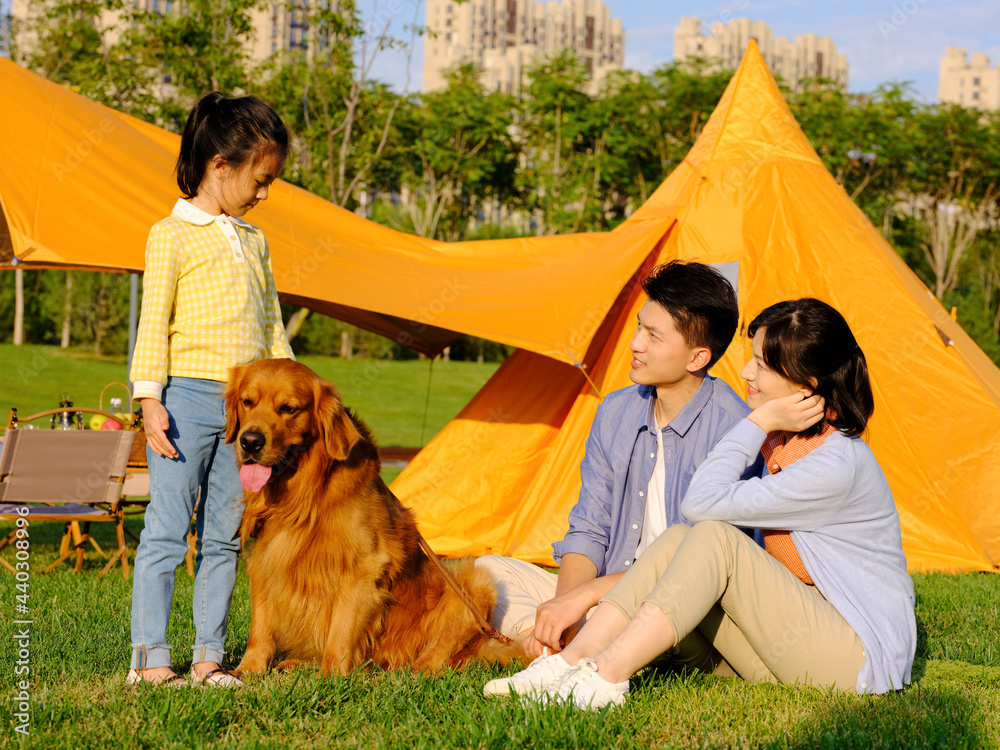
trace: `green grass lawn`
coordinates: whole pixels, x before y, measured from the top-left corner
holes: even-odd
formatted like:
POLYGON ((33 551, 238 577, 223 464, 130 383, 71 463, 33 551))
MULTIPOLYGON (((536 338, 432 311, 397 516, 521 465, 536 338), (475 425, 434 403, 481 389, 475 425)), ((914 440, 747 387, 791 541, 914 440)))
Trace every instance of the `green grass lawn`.
MULTIPOLYGON (((915 575, 920 633, 914 685, 903 693, 877 697, 837 695, 814 689, 750 685, 734 679, 645 673, 634 679, 632 696, 623 708, 596 715, 563 708, 544 709, 481 696, 482 684, 504 670, 481 667, 436 676, 362 671, 348 677, 319 677, 311 667, 255 678, 243 691, 130 689, 122 685, 128 662, 131 585, 117 570, 99 581, 100 557, 89 552, 82 573, 73 575, 70 566, 28 580, 31 687, 29 734, 16 743, 10 711, 0 734, 0 747, 51 748, 310 748, 481 748, 810 747, 1000 748, 1000 665, 996 629, 1000 616, 1000 575, 915 575)), ((15 617, 15 585, 9 573, 1 570, 0 628, 0 691, 6 699, 15 695, 15 617)), ((192 580, 180 569, 168 639, 174 647, 175 668, 186 669, 190 665, 192 580)), ((241 565, 230 619, 227 658, 232 666, 241 658, 250 625, 248 582, 241 565)), ((38 570, 55 557, 60 529, 56 523, 31 526, 31 565, 38 570)), ((99 541, 111 547, 111 528, 95 528, 99 541)), ((140 520, 127 521, 138 533, 140 520)))
MULTIPOLYGON (((620 709, 590 715, 559 707, 546 709, 481 696, 482 684, 503 670, 481 667, 435 676, 362 671, 345 678, 322 678, 310 667, 255 679, 242 691, 137 689, 122 685, 128 664, 131 586, 118 569, 98 581, 102 559, 91 551, 79 575, 67 564, 45 577, 32 574, 27 582, 27 614, 18 613, 14 578, 0 568, 0 684, 6 723, 0 729, 0 747, 53 748, 314 748, 593 748, 700 747, 855 748, 1000 748, 1000 575, 915 575, 920 636, 913 686, 901 693, 878 697, 837 695, 814 689, 749 685, 734 679, 646 673, 634 679, 631 699, 620 709), (29 619, 30 717, 27 737, 15 733, 13 714, 18 654, 15 619, 29 619)), ((383 444, 419 445, 428 362, 375 363, 306 358, 306 363, 339 385, 346 401, 368 420, 383 444)), ((124 364, 31 347, 0 346, 0 407, 13 400, 25 414, 53 406, 62 390, 69 390, 79 405, 95 404, 101 385, 124 376, 124 364)), ((435 363, 426 440, 455 414, 496 368, 487 364, 435 363)), ((190 665, 192 580, 180 568, 169 632, 176 669, 190 665)), ((241 564, 230 618, 227 660, 232 667, 241 659, 250 626, 248 579, 241 564)), ((56 557, 61 528, 56 523, 37 523, 30 528, 31 570, 41 570, 56 557)), ((97 524, 93 534, 106 549, 113 546, 111 525, 97 524)), ((142 517, 130 517, 126 524, 138 535, 142 517)), ((0 523, 0 535, 13 527, 0 523)), ((1 556, 14 559, 9 547, 1 556)))
MULTIPOLYGON (((430 361, 344 360, 329 357, 305 356, 300 360, 337 386, 346 405, 354 409, 371 427, 379 444, 418 447, 424 445, 452 419, 497 369, 498 363, 484 363, 435 361, 432 369, 430 361), (425 405, 428 416, 424 425, 425 405)), ((59 406, 61 392, 68 392, 75 405, 96 408, 102 388, 110 382, 126 382, 128 373, 124 357, 95 358, 91 355, 44 346, 0 344, 0 425, 6 425, 10 407, 15 406, 22 417, 59 406)), ((111 388, 105 396, 104 407, 108 409, 110 396, 126 396, 122 388, 111 388)))
MULTIPOLYGON (((431 361, 345 360, 330 357, 306 356, 300 360, 337 386, 346 405, 354 409, 373 431, 377 442, 384 446, 422 447, 455 416, 498 368, 498 363, 431 361)), ((0 428, 6 425, 10 407, 17 407, 21 418, 59 406, 61 393, 68 392, 75 406, 98 408, 101 390, 111 382, 127 382, 127 365, 124 357, 101 357, 56 347, 0 344, 0 428)), ((104 409, 109 410, 111 397, 126 397, 123 388, 109 388, 104 397, 104 409)), ((396 466, 385 466, 382 475, 390 483, 402 469, 396 466)), ((45 419, 35 423, 40 427, 48 427, 45 419)))

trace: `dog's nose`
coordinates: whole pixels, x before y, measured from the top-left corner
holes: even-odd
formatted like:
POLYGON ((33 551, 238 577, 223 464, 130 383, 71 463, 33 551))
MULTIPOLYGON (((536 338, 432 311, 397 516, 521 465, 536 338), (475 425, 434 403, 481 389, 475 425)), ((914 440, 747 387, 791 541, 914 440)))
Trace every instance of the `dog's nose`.
POLYGON ((255 454, 263 448, 266 442, 266 438, 262 433, 253 431, 246 431, 240 437, 240 444, 244 451, 250 454, 255 454))

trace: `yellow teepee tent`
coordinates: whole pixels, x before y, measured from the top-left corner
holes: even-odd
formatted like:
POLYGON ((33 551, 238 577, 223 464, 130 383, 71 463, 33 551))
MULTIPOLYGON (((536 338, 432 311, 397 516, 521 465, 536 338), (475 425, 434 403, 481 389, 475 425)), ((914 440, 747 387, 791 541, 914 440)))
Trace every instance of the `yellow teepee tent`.
MULTIPOLYGON (((415 459, 393 484, 394 491, 417 510, 423 531, 439 554, 501 553, 540 563, 551 562, 551 543, 562 538, 580 487, 579 467, 591 421, 602 396, 628 384, 628 345, 642 296, 634 281, 654 263, 681 257, 721 265, 738 280, 741 331, 714 372, 745 395, 738 371, 751 353, 744 326, 761 309, 779 300, 811 296, 830 302, 846 316, 867 356, 876 394, 876 412, 866 436, 890 481, 901 517, 904 547, 911 570, 995 570, 1000 561, 1000 373, 916 278, 826 170, 788 108, 754 43, 690 155, 625 226, 665 226, 665 231, 611 308, 584 358, 591 383, 577 369, 527 352, 516 352, 461 413, 415 459)), ((612 232, 605 249, 609 263, 619 256, 612 232)))
MULTIPOLYGON (((275 183, 270 199, 247 218, 262 227, 271 245, 276 283, 282 298, 366 327, 426 353, 437 353, 461 331, 520 347, 469 405, 393 484, 400 497, 417 508, 427 537, 441 554, 503 552, 539 562, 550 560, 550 544, 563 536, 569 509, 576 500, 584 441, 601 396, 627 384, 628 343, 641 297, 637 281, 657 262, 679 257, 720 264, 737 279, 744 320, 777 300, 809 295, 827 299, 846 315, 868 356, 876 387, 877 411, 868 437, 894 490, 903 523, 904 545, 913 569, 992 570, 1000 559, 1000 373, 918 281, 828 174, 792 117, 753 43, 746 58, 691 154, 638 212, 614 232, 452 244, 424 240, 381 227, 286 183, 275 183)), ((9 145, 0 161, 0 269, 61 267, 141 272, 148 228, 169 212, 177 194, 171 175, 178 137, 90 101, 0 58, 0 141, 9 145)), ((750 348, 740 337, 715 371, 739 390, 737 373, 750 348)))

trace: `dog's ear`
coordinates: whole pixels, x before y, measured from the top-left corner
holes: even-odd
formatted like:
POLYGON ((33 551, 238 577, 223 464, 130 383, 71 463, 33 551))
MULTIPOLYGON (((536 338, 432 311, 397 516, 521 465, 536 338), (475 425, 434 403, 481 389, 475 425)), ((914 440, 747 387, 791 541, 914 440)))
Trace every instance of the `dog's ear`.
POLYGON ((343 406, 341 398, 333 386, 326 382, 318 379, 314 388, 314 409, 320 433, 320 438, 328 455, 334 460, 343 461, 348 458, 354 445, 363 438, 343 406))
POLYGON ((224 394, 226 415, 225 440, 226 444, 234 442, 239 431, 239 415, 240 397, 246 366, 238 366, 233 368, 224 394))

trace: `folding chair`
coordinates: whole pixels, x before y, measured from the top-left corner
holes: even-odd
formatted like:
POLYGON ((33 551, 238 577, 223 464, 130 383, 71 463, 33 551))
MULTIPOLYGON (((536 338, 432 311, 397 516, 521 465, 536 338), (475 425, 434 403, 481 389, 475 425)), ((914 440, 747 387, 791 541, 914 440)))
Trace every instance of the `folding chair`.
MULTIPOLYGON (((89 534, 91 522, 109 522, 115 524, 118 548, 98 575, 102 578, 116 562, 120 561, 124 578, 128 579, 128 563, 123 522, 122 488, 133 435, 132 431, 37 430, 7 428, 0 457, 0 519, 13 520, 24 517, 20 511, 27 506, 29 541, 31 537, 31 523, 47 521, 57 521, 67 523, 59 558, 41 572, 46 573, 75 553, 74 573, 81 569, 87 544, 91 544, 103 557, 104 553, 89 534)), ((17 540, 17 528, 0 541, 0 549, 17 540)), ((0 557, 0 563, 13 571, 13 567, 0 557)))

